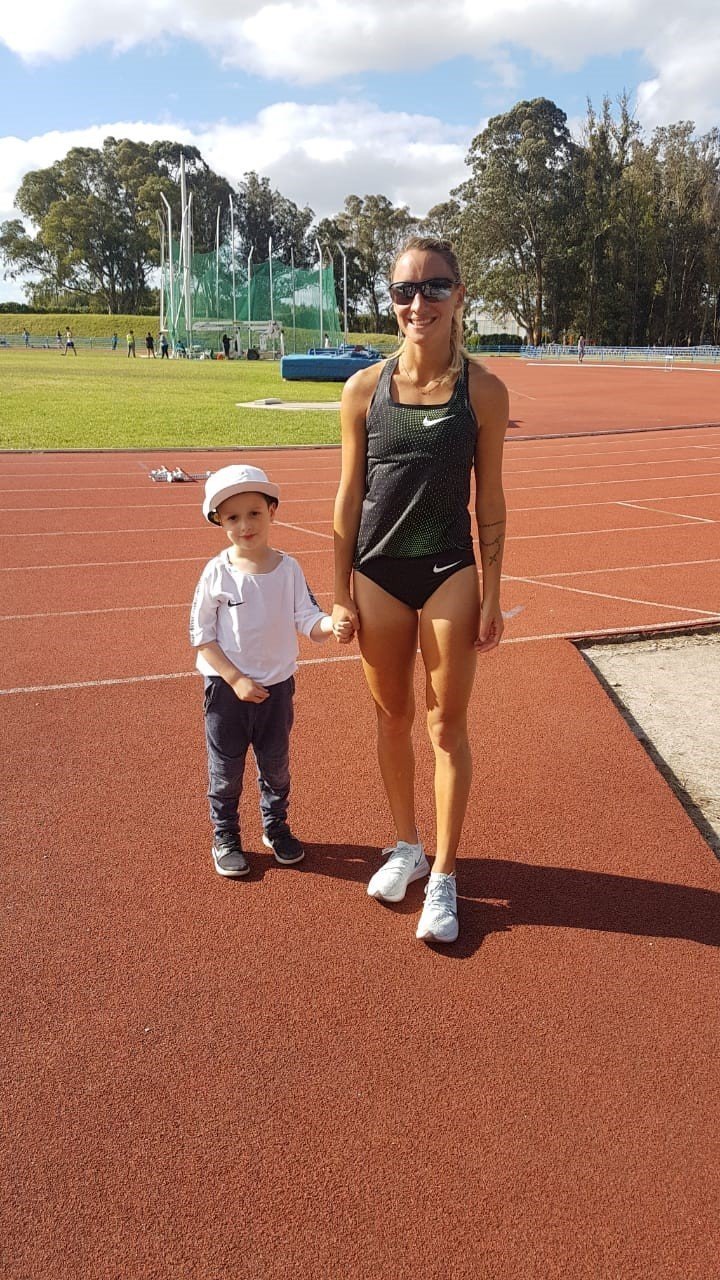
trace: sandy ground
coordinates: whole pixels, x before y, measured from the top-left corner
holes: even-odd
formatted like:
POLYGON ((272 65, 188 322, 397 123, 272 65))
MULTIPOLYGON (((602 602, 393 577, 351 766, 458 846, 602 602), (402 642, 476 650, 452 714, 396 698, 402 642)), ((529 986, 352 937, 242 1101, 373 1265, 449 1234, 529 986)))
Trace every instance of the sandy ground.
POLYGON ((720 857, 720 631, 581 647, 586 659, 605 684, 623 714, 716 853, 720 857))

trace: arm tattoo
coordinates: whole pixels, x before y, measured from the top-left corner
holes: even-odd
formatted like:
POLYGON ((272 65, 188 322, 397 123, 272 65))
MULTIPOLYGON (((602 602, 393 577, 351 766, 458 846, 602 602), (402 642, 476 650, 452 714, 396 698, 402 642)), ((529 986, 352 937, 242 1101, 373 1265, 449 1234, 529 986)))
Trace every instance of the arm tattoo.
MULTIPOLYGON (((491 553, 488 559, 488 566, 495 564, 499 557, 504 539, 504 532, 500 531, 495 536, 488 539, 483 539, 481 532, 479 535, 480 546, 489 549, 491 553)), ((505 519, 478 526, 480 530, 495 528, 502 526, 503 530, 506 523, 505 519)))

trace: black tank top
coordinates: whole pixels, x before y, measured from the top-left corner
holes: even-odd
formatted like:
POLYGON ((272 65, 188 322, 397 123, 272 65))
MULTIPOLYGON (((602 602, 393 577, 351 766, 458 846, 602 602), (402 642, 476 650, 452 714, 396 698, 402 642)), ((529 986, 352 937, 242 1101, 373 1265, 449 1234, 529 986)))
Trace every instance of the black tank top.
POLYGON ((442 405, 408 405, 394 402, 391 393, 391 380, 398 362, 396 358, 387 361, 382 371, 367 414, 366 491, 362 509, 354 565, 380 555, 409 558, 472 547, 469 507, 471 473, 476 446, 477 424, 468 395, 468 363, 465 359, 450 400, 442 405))

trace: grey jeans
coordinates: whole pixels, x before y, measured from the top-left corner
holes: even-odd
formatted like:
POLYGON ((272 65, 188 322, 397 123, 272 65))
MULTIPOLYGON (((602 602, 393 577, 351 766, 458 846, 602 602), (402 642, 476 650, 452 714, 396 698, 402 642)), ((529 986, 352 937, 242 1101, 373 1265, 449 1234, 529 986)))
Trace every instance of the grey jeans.
POLYGON ((257 764, 261 814, 264 832, 271 834, 286 823, 290 785, 289 756, 289 738, 293 720, 294 677, 268 687, 269 697, 259 704, 239 700, 230 686, 219 676, 205 677, 204 710, 208 761, 210 814, 216 836, 229 832, 237 833, 239 828, 238 812, 247 750, 251 746, 257 764))

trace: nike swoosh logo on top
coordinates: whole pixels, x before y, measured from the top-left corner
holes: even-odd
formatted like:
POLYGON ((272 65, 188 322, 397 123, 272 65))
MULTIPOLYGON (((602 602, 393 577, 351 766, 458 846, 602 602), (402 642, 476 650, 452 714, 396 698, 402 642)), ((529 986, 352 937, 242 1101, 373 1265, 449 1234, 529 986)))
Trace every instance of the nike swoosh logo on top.
POLYGON ((455 415, 446 415, 436 418, 431 418, 426 414, 423 420, 423 426, 435 425, 450 419, 455 415))
POLYGON ((433 568, 433 573, 437 574, 445 572, 452 568, 456 567, 462 563, 462 561, 458 561, 447 565, 442 566, 434 565, 433 568))
POLYGON ((422 861, 423 857, 424 856, 422 850, 418 857, 415 861, 414 863, 414 867, 415 869, 419 866, 422 861))

